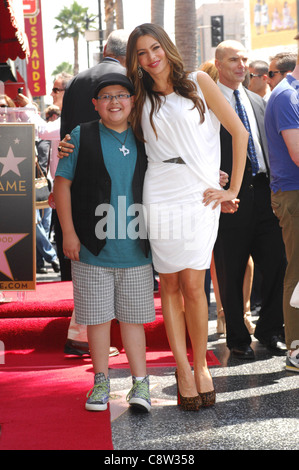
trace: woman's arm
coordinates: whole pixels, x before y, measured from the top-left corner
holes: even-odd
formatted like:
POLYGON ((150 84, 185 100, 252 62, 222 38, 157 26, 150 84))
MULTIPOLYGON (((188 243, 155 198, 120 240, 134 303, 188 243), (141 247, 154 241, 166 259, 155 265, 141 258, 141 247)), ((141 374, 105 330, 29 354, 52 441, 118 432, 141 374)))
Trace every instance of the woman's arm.
POLYGON ((214 208, 224 201, 232 201, 237 197, 242 183, 246 160, 248 140, 248 133, 234 110, 227 101, 218 87, 212 79, 206 74, 202 72, 198 72, 197 79, 200 87, 204 95, 207 105, 211 109, 223 126, 232 135, 233 154, 232 171, 229 189, 225 191, 217 190, 210 188, 204 192, 204 202, 208 204, 215 200, 214 208))

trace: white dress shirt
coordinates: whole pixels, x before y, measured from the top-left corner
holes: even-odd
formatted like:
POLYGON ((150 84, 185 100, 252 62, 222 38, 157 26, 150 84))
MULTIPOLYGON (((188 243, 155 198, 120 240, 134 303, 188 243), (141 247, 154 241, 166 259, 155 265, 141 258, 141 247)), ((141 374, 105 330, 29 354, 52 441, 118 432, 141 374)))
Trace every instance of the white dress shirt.
MULTIPOLYGON (((266 173, 267 171, 264 159, 261 145, 259 132, 255 117, 252 106, 244 89, 241 84, 238 88, 240 92, 240 98, 244 107, 245 107, 249 122, 251 130, 253 140, 259 165, 259 173, 266 173)), ((234 90, 224 85, 218 81, 218 85, 224 96, 235 110, 236 104, 234 90)))
MULTIPOLYGON (((61 119, 60 117, 53 121, 48 122, 41 118, 40 114, 34 113, 30 118, 30 122, 35 123, 36 133, 36 137, 43 140, 51 140, 51 149, 49 167, 50 175, 54 181, 55 174, 59 159, 58 156, 58 148, 60 140, 60 133, 61 119)), ((25 110, 27 107, 25 105, 25 110)))

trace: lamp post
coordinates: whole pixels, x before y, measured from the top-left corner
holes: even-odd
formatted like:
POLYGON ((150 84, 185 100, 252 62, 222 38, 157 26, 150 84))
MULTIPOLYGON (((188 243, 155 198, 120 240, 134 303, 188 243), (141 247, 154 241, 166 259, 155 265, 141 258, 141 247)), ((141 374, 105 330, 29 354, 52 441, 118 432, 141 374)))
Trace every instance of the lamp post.
POLYGON ((99 24, 99 56, 100 62, 102 61, 103 57, 103 38, 102 21, 101 4, 101 0, 98 0, 99 24))

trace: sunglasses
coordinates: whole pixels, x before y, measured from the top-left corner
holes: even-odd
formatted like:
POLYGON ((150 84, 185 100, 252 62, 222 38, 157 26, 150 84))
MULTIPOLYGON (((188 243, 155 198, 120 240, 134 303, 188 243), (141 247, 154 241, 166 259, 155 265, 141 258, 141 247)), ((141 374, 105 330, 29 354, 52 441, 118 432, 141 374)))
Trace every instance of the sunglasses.
POLYGON ((283 74, 287 72, 288 71, 269 71, 268 74, 269 78, 273 78, 275 75, 276 74, 278 73, 283 74))
POLYGON ((249 76, 250 74, 250 78, 257 77, 261 77, 264 75, 262 74, 256 74, 250 73, 249 76))
POLYGON ((52 92, 56 94, 57 94, 62 91, 64 91, 64 89, 59 89, 61 88, 54 87, 53 89, 52 87, 52 92))

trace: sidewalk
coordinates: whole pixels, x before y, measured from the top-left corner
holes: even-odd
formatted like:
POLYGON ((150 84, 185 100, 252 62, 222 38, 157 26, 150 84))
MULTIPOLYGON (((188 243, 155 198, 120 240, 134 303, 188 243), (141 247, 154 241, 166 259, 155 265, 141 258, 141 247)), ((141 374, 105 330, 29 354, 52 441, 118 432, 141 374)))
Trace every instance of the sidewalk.
POLYGON ((202 409, 198 412, 184 412, 176 406, 176 388, 173 368, 158 368, 149 370, 152 392, 152 412, 148 415, 137 415, 128 410, 124 400, 124 389, 129 389, 131 381, 127 370, 111 370, 111 391, 120 396, 119 400, 123 402, 123 413, 113 420, 112 425, 113 442, 115 450, 189 450, 298 450, 299 446, 297 437, 299 412, 298 405, 298 389, 299 379, 298 374, 285 372, 285 357, 273 357, 255 340, 252 345, 256 355, 256 361, 244 362, 230 358, 230 353, 225 344, 225 339, 216 334, 216 309, 214 303, 210 308, 209 333, 208 349, 212 349, 222 366, 211 367, 211 372, 217 394, 215 407, 202 409))
MULTIPOLYGON (((183 412, 176 404, 176 388, 173 367, 150 368, 148 372, 150 376, 152 403, 152 411, 147 415, 132 413, 126 402, 126 395, 131 386, 131 378, 129 369, 110 369, 112 399, 114 404, 111 418, 114 450, 188 451, 205 450, 298 450, 299 446, 297 437, 299 412, 298 401, 298 391, 299 379, 298 374, 285 372, 285 357, 271 356, 269 352, 254 339, 252 344, 256 357, 255 361, 246 362, 231 358, 225 343, 225 338, 216 334, 216 306, 212 292, 209 313, 209 328, 208 349, 213 351, 222 365, 212 367, 211 372, 217 394, 217 401, 215 406, 195 412, 183 412)), ((61 277, 49 269, 48 275, 37 275, 37 282, 59 281, 61 277)))

